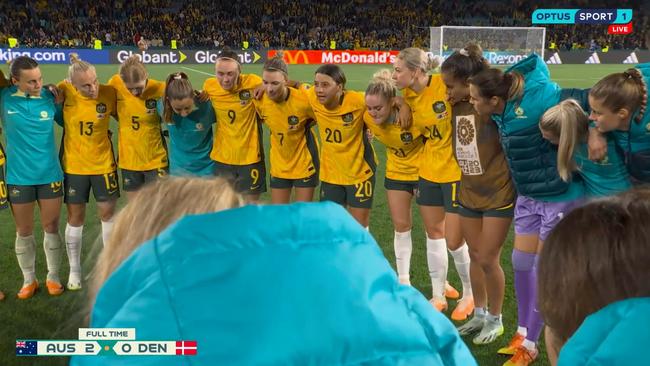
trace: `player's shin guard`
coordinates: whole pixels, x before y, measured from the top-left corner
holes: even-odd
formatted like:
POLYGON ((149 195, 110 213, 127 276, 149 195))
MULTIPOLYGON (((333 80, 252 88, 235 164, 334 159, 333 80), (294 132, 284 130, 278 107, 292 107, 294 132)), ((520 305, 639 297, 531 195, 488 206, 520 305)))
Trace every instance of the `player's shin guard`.
POLYGON ((450 250, 457 271, 461 280, 463 288, 463 297, 473 297, 471 285, 470 274, 470 258, 467 244, 463 243, 461 247, 455 250, 450 250))
POLYGON ((426 243, 428 267, 432 285, 432 294, 434 299, 444 299, 444 293, 448 267, 448 261, 446 239, 431 239, 427 237, 426 243))
POLYGON ((83 226, 75 227, 68 224, 66 225, 65 234, 66 250, 70 267, 70 272, 67 287, 71 290, 76 290, 81 288, 82 273, 81 270, 81 255, 83 231, 83 226))
POLYGON ((59 275, 62 248, 61 241, 58 233, 49 233, 45 232, 44 235, 43 247, 45 252, 48 271, 47 279, 51 281, 60 282, 59 275))
POLYGON ((399 281, 403 284, 410 284, 410 263, 412 252, 412 243, 411 230, 404 232, 394 232, 394 248, 396 260, 396 265, 399 281))
POLYGON ((24 285, 28 285, 35 281, 35 251, 36 243, 33 235, 22 237, 17 233, 15 243, 15 251, 18 261, 20 267, 24 277, 24 285))

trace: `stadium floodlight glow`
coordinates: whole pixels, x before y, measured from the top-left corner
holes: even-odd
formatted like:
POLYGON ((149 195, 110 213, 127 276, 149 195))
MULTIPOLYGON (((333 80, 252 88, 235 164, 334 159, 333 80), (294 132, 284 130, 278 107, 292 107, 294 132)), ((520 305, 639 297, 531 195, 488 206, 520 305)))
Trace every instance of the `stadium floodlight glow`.
POLYGON ((492 64, 513 64, 534 52, 544 58, 546 27, 497 27, 475 26, 441 26, 439 27, 430 27, 430 50, 433 56, 440 56, 445 58, 455 51, 463 48, 469 43, 478 44, 483 49, 485 58, 492 64))

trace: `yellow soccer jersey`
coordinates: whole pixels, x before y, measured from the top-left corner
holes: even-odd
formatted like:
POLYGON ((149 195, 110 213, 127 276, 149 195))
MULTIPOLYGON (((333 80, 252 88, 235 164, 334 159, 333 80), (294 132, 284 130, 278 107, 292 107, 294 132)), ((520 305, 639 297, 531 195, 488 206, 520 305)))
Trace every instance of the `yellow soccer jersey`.
POLYGON ((205 81, 203 88, 210 96, 217 118, 217 126, 214 133, 214 143, 210 156, 212 160, 225 164, 236 165, 245 165, 257 163, 263 160, 263 153, 261 135, 261 125, 259 124, 253 100, 253 93, 255 88, 262 84, 262 80, 259 76, 251 74, 241 74, 237 88, 229 92, 223 89, 216 78, 210 78, 205 81))
POLYGON ((324 182, 340 185, 350 185, 363 182, 372 177, 376 168, 376 160, 372 146, 366 138, 363 117, 365 110, 365 102, 363 93, 352 91, 345 91, 340 105, 335 110, 328 110, 318 101, 313 87, 308 93, 309 100, 316 117, 321 143, 321 154, 320 179, 324 182))
POLYGON ((65 173, 83 175, 98 175, 110 173, 116 170, 116 166, 111 141, 108 134, 110 117, 116 113, 116 92, 113 87, 106 85, 100 85, 98 99, 93 99, 82 96, 70 82, 62 81, 56 86, 63 91, 65 98, 62 110, 63 114, 64 131, 62 157, 62 166, 65 173))
POLYGON ((125 169, 139 171, 153 170, 168 166, 168 158, 161 131, 161 121, 157 111, 157 100, 163 96, 165 84, 159 81, 148 79, 145 89, 140 96, 136 97, 127 89, 119 75, 115 75, 107 82, 117 90, 117 111, 119 126, 119 151, 119 167, 125 169))
POLYGON ((426 139, 425 145, 421 154, 419 176, 432 182, 439 183, 447 183, 460 180, 461 171, 454 157, 452 141, 451 107, 446 100, 446 88, 439 74, 431 75, 425 89, 418 94, 408 88, 403 91, 403 95, 406 102, 412 110, 414 127, 419 129, 426 139))
POLYGON ((254 101, 260 117, 270 130, 270 155, 271 175, 278 178, 291 179, 298 179, 310 177, 318 171, 318 147, 314 132, 311 128, 315 118, 305 92, 290 87, 287 98, 279 103, 274 102, 265 94, 260 101, 254 101))
POLYGON ((374 137, 386 146, 386 177, 394 180, 407 181, 418 181, 419 173, 420 156, 424 146, 424 139, 419 130, 413 126, 406 131, 402 130, 400 126, 393 123, 385 123, 381 125, 376 124, 368 112, 364 112, 364 123, 374 136, 374 137))

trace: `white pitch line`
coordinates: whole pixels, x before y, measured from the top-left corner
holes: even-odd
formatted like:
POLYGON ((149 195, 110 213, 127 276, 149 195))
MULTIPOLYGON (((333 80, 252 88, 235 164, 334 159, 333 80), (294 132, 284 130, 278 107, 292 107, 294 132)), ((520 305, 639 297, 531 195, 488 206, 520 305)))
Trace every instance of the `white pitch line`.
POLYGON ((181 66, 182 69, 184 69, 195 72, 210 76, 214 76, 214 74, 210 73, 200 70, 184 66, 181 66))

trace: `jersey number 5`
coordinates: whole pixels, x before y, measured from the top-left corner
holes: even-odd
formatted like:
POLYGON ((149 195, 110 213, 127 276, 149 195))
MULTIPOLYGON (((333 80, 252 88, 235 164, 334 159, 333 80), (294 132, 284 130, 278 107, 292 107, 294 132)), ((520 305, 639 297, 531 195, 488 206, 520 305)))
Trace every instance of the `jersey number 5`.
POLYGON ((139 117, 140 116, 132 116, 132 129, 137 131, 138 130, 140 129, 140 122, 138 121, 139 117))

